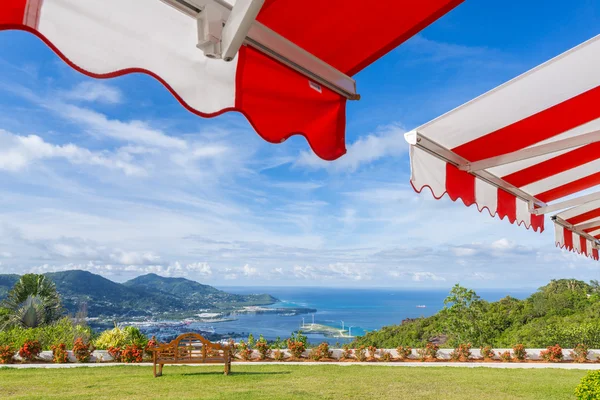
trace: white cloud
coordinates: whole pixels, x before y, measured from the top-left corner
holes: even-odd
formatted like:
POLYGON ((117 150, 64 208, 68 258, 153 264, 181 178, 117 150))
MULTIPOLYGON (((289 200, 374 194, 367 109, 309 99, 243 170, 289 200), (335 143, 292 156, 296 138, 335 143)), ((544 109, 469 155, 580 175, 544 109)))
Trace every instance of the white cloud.
POLYGON ((429 280, 436 281, 444 281, 447 279, 443 277, 431 272, 416 272, 412 274, 412 279, 417 282, 429 280))
POLYGON ((144 175, 145 171, 141 167, 134 165, 115 154, 94 152, 77 146, 73 144, 59 145, 55 145, 45 142, 41 137, 34 135, 24 136, 16 135, 0 129, 0 170, 19 171, 26 168, 37 161, 53 159, 61 159, 75 165, 80 165, 99 166, 110 169, 120 170, 127 175, 144 175))
POLYGON ((243 266, 242 270, 244 275, 248 277, 255 276, 256 276, 259 274, 257 269, 255 267, 251 267, 251 266, 247 264, 243 266))
POLYGON ((8 258, 12 257, 12 253, 4 251, 5 252, 0 252, 0 257, 4 258, 8 258))
POLYGON ((117 104, 122 102, 122 92, 117 88, 100 82, 90 81, 84 81, 76 86, 68 92, 63 93, 64 98, 71 100, 90 102, 97 102, 111 104, 117 104))
POLYGON ((492 248, 496 250, 509 250, 514 248, 515 247, 515 243, 510 241, 505 238, 503 238, 493 242, 491 245, 492 248))
POLYGON ((138 252, 130 251, 128 252, 120 250, 110 255, 110 257, 113 261, 123 265, 150 265, 155 264, 160 261, 160 257, 152 252, 138 252))
POLYGON ((472 248, 466 247, 455 247, 451 249, 451 250, 454 255, 458 257, 467 257, 475 255, 477 252, 477 250, 472 248))
POLYGON ((324 168, 336 171, 355 172, 360 166, 365 165, 386 157, 401 155, 407 151, 408 147, 404 138, 404 133, 407 131, 399 125, 388 125, 379 128, 376 132, 360 138, 355 142, 348 146, 346 155, 335 161, 331 162, 327 162, 319 158, 312 151, 303 151, 294 165, 315 169, 324 168))
POLYGON ((327 280, 333 280, 340 279, 358 281, 367 280, 371 279, 368 268, 364 268, 364 266, 351 263, 342 263, 338 262, 323 266, 294 266, 292 272, 297 278, 319 281, 324 279, 327 280))

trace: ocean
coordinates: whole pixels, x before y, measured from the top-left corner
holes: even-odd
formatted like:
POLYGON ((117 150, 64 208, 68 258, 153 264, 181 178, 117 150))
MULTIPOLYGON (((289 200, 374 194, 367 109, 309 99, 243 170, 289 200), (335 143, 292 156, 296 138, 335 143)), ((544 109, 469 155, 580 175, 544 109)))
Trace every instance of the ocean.
MULTIPOLYGON (((251 332, 256 338, 261 334, 270 341, 278 337, 285 339, 293 332, 301 329, 303 323, 308 324, 313 322, 332 327, 350 329, 353 336, 363 335, 369 331, 377 330, 386 325, 400 324, 403 319, 431 316, 443 308, 443 302, 450 290, 364 289, 285 287, 219 287, 219 289, 232 293, 243 294, 268 293, 282 301, 270 307, 307 307, 317 309, 316 313, 299 315, 257 314, 241 314, 234 316, 233 320, 200 325, 195 328, 212 330, 218 334, 231 334, 235 337, 245 337, 251 332)), ((477 294, 482 298, 489 301, 496 301, 508 295, 521 299, 528 297, 534 290, 499 290, 477 290, 477 294)), ((352 339, 326 337, 322 334, 308 334, 309 341, 316 342, 345 343, 352 339)))

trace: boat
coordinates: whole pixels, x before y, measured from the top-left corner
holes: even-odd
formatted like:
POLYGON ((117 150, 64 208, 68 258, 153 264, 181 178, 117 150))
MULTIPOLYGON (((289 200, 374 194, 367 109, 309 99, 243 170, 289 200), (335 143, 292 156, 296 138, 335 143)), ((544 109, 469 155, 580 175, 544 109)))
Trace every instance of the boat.
POLYGON ((417 305, 416 308, 426 308, 426 305, 417 305))

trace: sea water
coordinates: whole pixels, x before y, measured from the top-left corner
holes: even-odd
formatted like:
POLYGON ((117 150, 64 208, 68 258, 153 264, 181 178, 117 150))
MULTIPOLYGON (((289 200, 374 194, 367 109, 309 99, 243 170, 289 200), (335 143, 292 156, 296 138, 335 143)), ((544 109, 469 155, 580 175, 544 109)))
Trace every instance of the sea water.
MULTIPOLYGON (((216 334, 227 334, 234 333, 238 337, 244 337, 251 333, 257 338, 261 334, 271 341, 277 337, 286 338, 293 332, 302 329, 302 323, 307 324, 316 323, 341 329, 343 325, 347 331, 349 327, 353 336, 363 335, 369 331, 377 330, 384 326, 399 324, 405 319, 431 316, 443 308, 444 299, 448 296, 449 290, 365 289, 357 289, 289 287, 219 287, 225 291, 238 294, 248 294, 267 293, 281 300, 270 307, 282 308, 289 307, 305 307, 317 309, 316 313, 299 315, 263 314, 240 314, 233 316, 233 320, 202 325, 202 329, 213 329, 216 334)), ((534 290, 495 290, 477 290, 478 295, 488 301, 496 301, 508 295, 521 299, 527 298, 534 290)), ((311 343, 324 341, 346 343, 349 339, 327 337, 321 334, 308 334, 311 343)))

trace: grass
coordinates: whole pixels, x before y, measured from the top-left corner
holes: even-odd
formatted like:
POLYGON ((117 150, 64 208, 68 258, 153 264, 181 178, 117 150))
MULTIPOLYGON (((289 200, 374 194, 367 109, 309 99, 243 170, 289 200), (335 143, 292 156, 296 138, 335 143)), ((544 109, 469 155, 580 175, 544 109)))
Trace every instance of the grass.
POLYGON ((117 398, 140 399, 164 398, 175 399, 351 399, 477 399, 574 399, 573 390, 587 371, 551 369, 530 370, 526 369, 457 368, 443 367, 422 368, 362 366, 345 366, 325 365, 321 366, 273 365, 232 365, 232 376, 222 376, 222 366, 195 367, 165 366, 163 377, 153 378, 151 367, 130 366, 60 369, 0 369, 0 398, 24 399, 113 399, 117 398))

